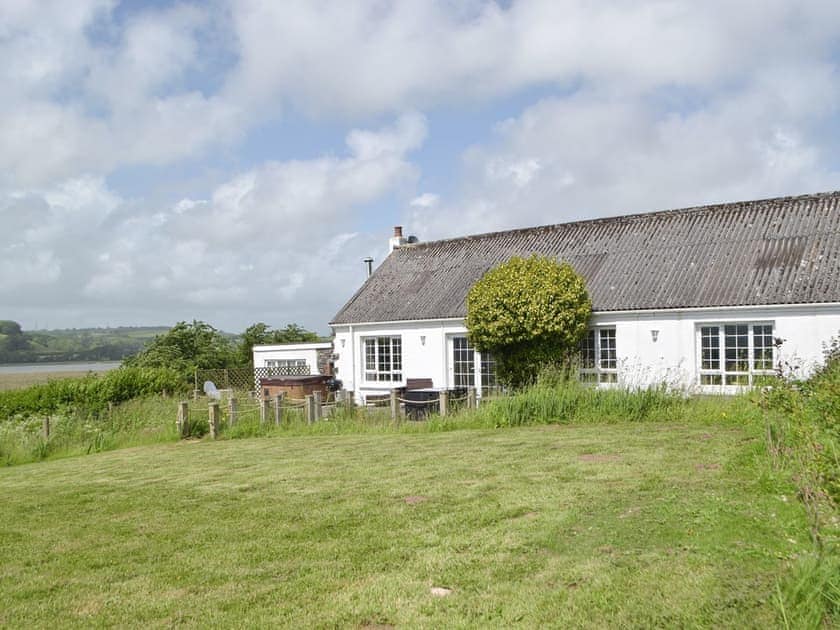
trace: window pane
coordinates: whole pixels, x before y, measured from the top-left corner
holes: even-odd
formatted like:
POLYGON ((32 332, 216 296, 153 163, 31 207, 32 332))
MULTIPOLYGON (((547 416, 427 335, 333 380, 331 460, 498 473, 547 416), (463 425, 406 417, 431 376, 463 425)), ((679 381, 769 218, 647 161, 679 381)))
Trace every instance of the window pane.
POLYGON ((455 337, 453 340, 453 360, 454 382, 454 387, 471 387, 475 385, 474 349, 470 345, 466 337, 455 337))
POLYGON ((715 370, 720 369, 720 342, 719 329, 716 327, 701 327, 701 369, 708 370, 715 370))
POLYGON ((773 370, 773 345, 772 326, 768 325, 757 325, 753 327, 753 368, 756 370, 773 370))
POLYGON ((701 374, 700 379, 700 383, 703 385, 720 385, 722 382, 722 378, 720 374, 701 374))
MULTIPOLYGON (((725 346, 725 371, 730 372, 745 373, 749 372, 748 347, 748 333, 749 327, 746 323, 745 324, 729 325, 724 326, 725 334, 724 342, 725 346)), ((730 384, 728 378, 726 384, 730 384)))
POLYGON ((615 329, 600 329, 599 332, 599 346, 600 369, 616 369, 616 333, 615 329))
POLYGON ((376 371, 376 339, 365 339, 365 370, 376 371))
MULTIPOLYGON (((402 367, 401 354, 401 337, 393 337, 391 340, 391 349, 392 369, 396 372, 401 371, 402 367)), ((393 380, 400 380, 402 379, 395 376, 393 380)))
POLYGON ((581 361, 581 369, 591 369, 595 368, 596 354, 595 330, 588 330, 585 336, 581 341, 580 347, 581 361))
POLYGON ((749 375, 745 374, 727 374, 725 381, 727 385, 749 385, 749 375))
POLYGON ((495 387, 497 384, 496 369, 496 362, 492 355, 488 352, 483 352, 481 355, 481 381, 482 387, 486 388, 495 387))

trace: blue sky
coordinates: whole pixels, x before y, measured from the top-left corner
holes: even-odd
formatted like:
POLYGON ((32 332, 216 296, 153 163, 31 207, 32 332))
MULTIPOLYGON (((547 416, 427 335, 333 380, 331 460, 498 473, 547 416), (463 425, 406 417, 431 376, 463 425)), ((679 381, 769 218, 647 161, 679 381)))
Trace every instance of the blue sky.
POLYGON ((0 5, 0 77, 4 86, 0 134, 0 318, 18 319, 25 328, 159 324, 199 318, 231 332, 260 320, 279 327, 293 321, 325 334, 329 319, 364 280, 364 256, 382 260, 394 224, 426 241, 492 230, 719 202, 840 189, 840 5, 835 2, 566 2, 558 0, 431 2, 427 0, 287 3, 259 0, 196 2, 118 2, 114 0, 8 0, 0 5))

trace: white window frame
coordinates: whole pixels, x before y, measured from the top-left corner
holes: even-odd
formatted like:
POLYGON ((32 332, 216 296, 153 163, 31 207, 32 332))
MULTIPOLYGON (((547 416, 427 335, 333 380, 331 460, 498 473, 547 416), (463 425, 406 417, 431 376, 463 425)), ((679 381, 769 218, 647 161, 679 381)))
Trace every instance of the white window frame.
POLYGON ((264 367, 269 368, 305 367, 309 367, 306 359, 264 359, 264 367))
POLYGON ((696 324, 697 372, 697 383, 701 388, 719 391, 748 388, 759 384, 760 377, 771 377, 775 375, 776 356, 775 339, 775 321, 729 321, 701 322, 696 324), (726 345, 731 338, 743 336, 736 327, 746 327, 746 345, 726 345), (746 363, 746 369, 733 369, 733 363, 746 363), (757 357, 756 350, 765 352, 769 350, 770 356, 757 357), (739 349, 747 352, 743 358, 738 356, 739 349), (765 330, 756 331, 756 327, 769 328, 769 333, 765 330), (762 344, 755 343, 759 337, 763 340, 762 344), (713 354, 717 349, 717 359, 713 354), (756 368, 757 361, 762 364, 756 368))
POLYGON ((363 374, 365 383, 387 383, 394 384, 403 382, 402 347, 402 335, 377 335, 362 337, 361 341, 363 374), (370 348, 374 350, 370 354, 370 348))
POLYGON ((469 342, 467 334, 452 334, 447 336, 448 368, 448 381, 453 388, 462 387, 475 387, 479 397, 489 390, 498 388, 498 382, 495 368, 496 362, 490 353, 483 353, 474 348, 469 342), (467 384, 459 383, 459 375, 456 371, 456 362, 455 358, 456 346, 460 342, 455 340, 465 340, 467 345, 460 351, 473 353, 471 372, 463 373, 472 377, 472 386, 467 380, 467 384), (488 383, 490 372, 484 368, 493 365, 492 376, 492 383, 488 383))
POLYGON ((583 382, 602 385, 614 385, 618 383, 618 368, 617 335, 616 326, 596 326, 588 329, 584 338, 581 342, 581 346, 579 378, 583 382))

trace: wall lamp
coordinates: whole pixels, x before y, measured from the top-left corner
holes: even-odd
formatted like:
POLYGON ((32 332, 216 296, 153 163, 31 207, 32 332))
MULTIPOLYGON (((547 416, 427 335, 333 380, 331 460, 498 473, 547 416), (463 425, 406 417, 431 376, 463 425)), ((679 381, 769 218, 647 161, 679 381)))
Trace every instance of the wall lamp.
POLYGON ((653 343, 657 342, 659 334, 659 330, 653 329, 649 332, 651 332, 651 337, 653 343))
POLYGON ((425 334, 420 336, 420 341, 422 346, 425 346, 426 338, 425 334))

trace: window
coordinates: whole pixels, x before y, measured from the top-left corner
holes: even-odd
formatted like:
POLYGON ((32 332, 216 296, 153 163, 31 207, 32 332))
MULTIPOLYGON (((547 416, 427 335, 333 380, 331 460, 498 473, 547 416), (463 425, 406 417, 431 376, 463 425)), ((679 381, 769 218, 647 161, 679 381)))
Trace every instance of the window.
POLYGON ((452 370, 452 383, 455 388, 477 387, 481 389, 482 395, 490 389, 497 387, 496 368, 496 361, 489 352, 478 353, 469 342, 468 338, 464 336, 455 336, 451 338, 452 370), (476 380, 477 373, 480 380, 476 380))
POLYGON ((271 374, 280 375, 310 375, 310 368, 305 359, 267 359, 264 366, 269 369, 271 374))
POLYGON ((482 395, 488 394, 498 388, 496 372, 496 362, 494 357, 488 352, 481 353, 480 370, 481 377, 482 395))
POLYGON ((772 376, 774 359, 773 352, 774 345, 772 324, 735 323, 731 324, 700 326, 700 385, 722 385, 749 386, 757 384, 763 376, 772 376))
POLYGON ((365 380, 369 382, 398 382, 402 380, 402 363, 401 336, 382 336, 364 338, 365 356, 365 380))
POLYGON ((617 375, 616 328, 599 328, 588 330, 580 345, 580 377, 582 382, 597 383, 617 383, 617 375))
POLYGON ((469 343, 467 337, 455 337, 453 340, 453 351, 454 387, 458 388, 475 387, 475 352, 473 347, 469 343))

